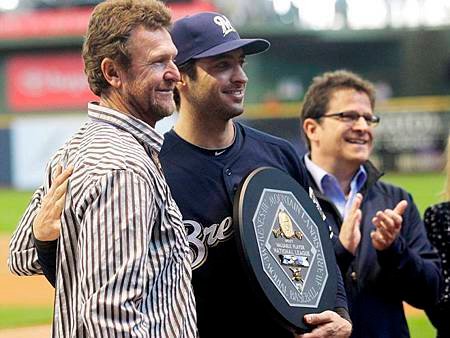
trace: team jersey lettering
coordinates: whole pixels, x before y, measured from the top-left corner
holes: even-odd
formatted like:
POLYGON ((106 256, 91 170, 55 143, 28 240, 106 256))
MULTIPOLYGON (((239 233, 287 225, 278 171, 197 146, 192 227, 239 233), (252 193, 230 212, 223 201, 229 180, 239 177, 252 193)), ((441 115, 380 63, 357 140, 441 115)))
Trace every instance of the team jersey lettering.
POLYGON ((184 223, 188 237, 191 253, 192 262, 191 264, 193 270, 201 266, 206 261, 208 254, 208 248, 216 246, 217 244, 226 240, 233 234, 232 221, 232 217, 230 216, 224 219, 218 224, 213 224, 208 227, 204 227, 201 223, 193 220, 184 220, 184 223))

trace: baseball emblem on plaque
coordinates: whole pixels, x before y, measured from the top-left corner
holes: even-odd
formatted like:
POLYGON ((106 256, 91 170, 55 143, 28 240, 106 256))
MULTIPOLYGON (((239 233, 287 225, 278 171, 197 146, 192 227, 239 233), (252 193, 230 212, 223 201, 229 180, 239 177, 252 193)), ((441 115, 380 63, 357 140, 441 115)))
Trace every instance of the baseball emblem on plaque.
POLYGON ((238 247, 250 277, 257 291, 264 299, 268 309, 282 324, 294 331, 303 332, 310 330, 303 320, 304 314, 317 313, 334 308, 337 285, 335 254, 332 245, 328 228, 312 199, 296 181, 284 172, 274 168, 257 168, 243 180, 235 197, 234 214, 238 247))

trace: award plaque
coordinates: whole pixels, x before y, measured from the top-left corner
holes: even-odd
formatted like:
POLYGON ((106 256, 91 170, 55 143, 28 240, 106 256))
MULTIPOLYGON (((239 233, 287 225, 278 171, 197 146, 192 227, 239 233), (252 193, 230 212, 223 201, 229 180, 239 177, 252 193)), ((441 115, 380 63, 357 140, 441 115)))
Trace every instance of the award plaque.
POLYGON ((311 198, 296 180, 278 169, 265 167, 256 169, 247 176, 241 183, 234 200, 234 208, 235 232, 239 250, 247 271, 258 295, 267 306, 268 311, 283 325, 293 331, 303 333, 311 330, 303 320, 304 314, 317 313, 334 308, 337 288, 336 262, 329 229, 315 204, 317 200, 311 198))

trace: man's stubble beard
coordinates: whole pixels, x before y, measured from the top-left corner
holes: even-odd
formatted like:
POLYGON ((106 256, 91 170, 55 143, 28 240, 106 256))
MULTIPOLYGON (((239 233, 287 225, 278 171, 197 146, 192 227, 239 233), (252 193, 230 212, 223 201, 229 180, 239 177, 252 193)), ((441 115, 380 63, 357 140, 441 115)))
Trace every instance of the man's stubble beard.
POLYGON ((244 112, 244 108, 243 103, 237 108, 231 105, 226 104, 220 97, 209 97, 203 105, 203 107, 208 109, 202 109, 207 111, 210 116, 214 116, 218 119, 226 121, 239 116, 244 112))

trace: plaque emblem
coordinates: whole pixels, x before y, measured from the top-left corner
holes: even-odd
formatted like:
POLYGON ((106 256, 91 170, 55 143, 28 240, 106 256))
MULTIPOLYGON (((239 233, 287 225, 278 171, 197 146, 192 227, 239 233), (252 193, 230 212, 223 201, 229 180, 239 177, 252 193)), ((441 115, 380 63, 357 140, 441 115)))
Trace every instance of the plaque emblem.
POLYGON ((321 298, 322 292, 328 277, 328 268, 323 253, 321 239, 316 225, 293 194, 289 191, 270 189, 264 189, 253 217, 253 225, 259 248, 261 262, 264 271, 290 306, 316 307, 321 298))
POLYGON ((274 229, 273 232, 274 235, 277 239, 280 235, 284 235, 285 238, 289 239, 293 237, 294 236, 299 239, 302 239, 303 235, 300 231, 294 231, 293 229, 292 222, 288 214, 284 211, 280 211, 278 215, 279 225, 281 226, 277 229, 274 229))

